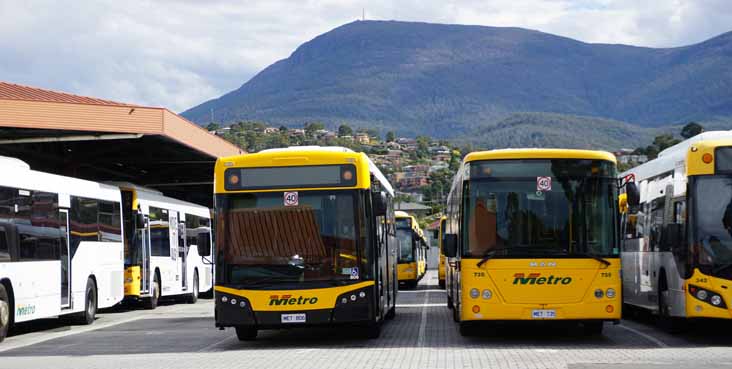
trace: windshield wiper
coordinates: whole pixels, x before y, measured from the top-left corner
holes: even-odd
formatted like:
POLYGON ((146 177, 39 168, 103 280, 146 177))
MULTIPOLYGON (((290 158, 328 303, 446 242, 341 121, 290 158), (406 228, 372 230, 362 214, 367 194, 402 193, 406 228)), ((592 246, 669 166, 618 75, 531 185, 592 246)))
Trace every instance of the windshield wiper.
POLYGON ((499 251, 503 251, 519 249, 524 250, 530 249, 548 251, 550 251, 543 247, 531 246, 514 246, 510 247, 495 248, 487 251, 486 252, 481 259, 475 266, 480 267, 489 260, 499 251))
POLYGON ((582 257, 591 258, 601 263, 606 267, 610 266, 611 262, 600 256, 595 254, 585 253, 581 253, 574 252, 570 253, 567 253, 567 255, 581 256, 582 257))

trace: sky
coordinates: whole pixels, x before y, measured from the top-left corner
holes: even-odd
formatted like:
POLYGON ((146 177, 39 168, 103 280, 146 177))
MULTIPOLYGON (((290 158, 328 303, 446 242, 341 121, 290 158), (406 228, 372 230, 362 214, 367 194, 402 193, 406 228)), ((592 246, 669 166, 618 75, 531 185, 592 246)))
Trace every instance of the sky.
POLYGON ((360 19, 413 21, 478 25, 522 27, 560 35, 586 42, 618 43, 652 47, 674 47, 693 44, 732 30, 732 0, 393 0, 289 0, 157 0, 153 1, 85 0, 66 1, 48 0, 0 0, 0 80, 4 81, 147 106, 161 106, 179 112, 236 89, 268 65, 287 57, 301 44, 338 26, 360 19))

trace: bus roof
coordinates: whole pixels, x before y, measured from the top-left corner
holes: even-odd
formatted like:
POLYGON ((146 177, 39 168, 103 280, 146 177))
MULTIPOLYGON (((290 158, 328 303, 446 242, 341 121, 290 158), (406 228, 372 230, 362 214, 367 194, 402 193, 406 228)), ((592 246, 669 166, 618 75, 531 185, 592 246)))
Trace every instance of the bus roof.
POLYGON ((701 165, 691 165, 688 161, 688 157, 691 147, 694 146, 699 157, 706 152, 710 152, 714 155, 714 148, 722 146, 732 146, 732 131, 709 131, 697 135, 670 147, 660 152, 656 158, 620 174, 620 177, 624 177, 630 174, 634 174, 636 182, 668 172, 673 171, 679 163, 686 163, 686 170, 688 175, 703 174, 709 174, 707 169, 699 168, 701 165))
POLYGON ((257 153, 219 158, 216 164, 216 174, 222 178, 224 169, 242 167, 264 167, 318 165, 329 164, 342 164, 349 163, 365 165, 369 172, 374 175, 389 195, 394 196, 394 189, 384 175, 367 155, 361 152, 356 152, 348 148, 333 146, 296 146, 292 147, 264 150, 257 153))
POLYGON ((476 152, 472 152, 465 157, 464 162, 484 160, 526 159, 579 159, 602 160, 616 163, 616 159, 614 155, 605 151, 566 149, 552 149, 530 148, 521 148, 519 149, 504 149, 476 152))

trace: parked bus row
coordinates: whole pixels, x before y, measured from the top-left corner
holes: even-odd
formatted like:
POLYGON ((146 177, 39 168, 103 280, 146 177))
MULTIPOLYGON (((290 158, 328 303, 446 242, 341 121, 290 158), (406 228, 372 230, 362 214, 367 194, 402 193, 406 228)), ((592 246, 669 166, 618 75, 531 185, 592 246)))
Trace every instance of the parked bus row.
MULTIPOLYGON (((578 321, 589 335, 602 333, 604 322, 619 322, 623 306, 654 311, 668 327, 676 327, 690 318, 731 318, 729 283, 732 273, 732 132, 707 132, 663 151, 658 158, 618 176, 615 156, 603 151, 556 149, 509 149, 469 153, 455 176, 438 230, 441 258, 438 279, 446 288, 447 302, 462 335, 474 334, 488 321, 578 321)), ((383 322, 395 316, 398 285, 414 285, 425 273, 426 240, 414 217, 394 210, 394 189, 367 155, 342 148, 300 147, 218 159, 214 175, 215 227, 215 325, 235 328, 239 340, 254 340, 261 329, 347 324, 361 326, 369 338, 378 336, 383 322)), ((208 209, 164 198, 161 194, 122 184, 105 185, 34 172, 8 159, 4 165, 18 175, 5 176, 0 204, 0 312, 13 312, 4 321, 19 321, 47 315, 76 314, 88 321, 97 307, 111 306, 125 295, 140 298, 153 308, 159 296, 188 294, 193 301, 199 290, 211 285, 205 259, 210 250, 208 209), (7 281, 31 275, 44 287, 17 293, 7 281), (20 273, 26 259, 39 271, 20 273), (124 292, 116 281, 124 269, 124 292)))
POLYGON ((195 302, 199 292, 212 289, 212 267, 202 257, 210 254, 210 214, 207 208, 164 197, 158 192, 126 184, 105 184, 35 171, 19 159, 0 157, 0 165, 3 175, 0 179, 0 342, 4 339, 12 324, 56 316, 66 316, 84 324, 92 324, 98 309, 111 307, 125 299, 138 300, 153 309, 160 297, 181 296, 195 302))
POLYGON ((399 243, 398 268, 398 277, 399 285, 409 288, 415 288, 426 273, 426 258, 428 247, 426 238, 415 217, 402 211, 395 211, 396 223, 396 232, 399 243))

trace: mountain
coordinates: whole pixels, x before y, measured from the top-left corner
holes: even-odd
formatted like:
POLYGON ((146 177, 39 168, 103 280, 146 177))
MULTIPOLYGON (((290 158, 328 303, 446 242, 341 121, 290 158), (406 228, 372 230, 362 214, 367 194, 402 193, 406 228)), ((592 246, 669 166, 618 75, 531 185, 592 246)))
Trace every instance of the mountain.
POLYGON ((588 43, 527 29, 382 21, 357 21, 334 29, 298 47, 290 57, 272 64, 236 90, 185 111, 182 115, 201 124, 208 123, 213 108, 216 121, 261 120, 272 124, 298 126, 309 121, 321 121, 331 126, 346 122, 354 126, 396 131, 401 134, 429 134, 436 137, 459 138, 475 141, 476 137, 491 139, 493 130, 508 138, 517 131, 530 137, 532 132, 548 137, 546 144, 550 145, 564 135, 575 138, 582 131, 591 136, 586 142, 601 140, 603 130, 617 131, 618 144, 625 141, 623 137, 649 131, 638 127, 652 128, 691 121, 729 121, 732 109, 732 31, 692 46, 665 49, 588 43))

